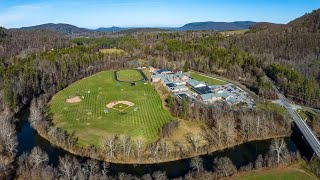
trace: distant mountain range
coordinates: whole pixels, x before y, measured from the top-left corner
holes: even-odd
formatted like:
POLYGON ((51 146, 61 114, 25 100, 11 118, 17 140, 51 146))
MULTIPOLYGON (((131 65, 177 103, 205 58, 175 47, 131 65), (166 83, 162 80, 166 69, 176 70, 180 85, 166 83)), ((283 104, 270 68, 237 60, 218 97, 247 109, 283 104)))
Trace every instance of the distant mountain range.
POLYGON ((114 27, 104 28, 106 27, 101 27, 97 29, 95 29, 95 31, 102 32, 117 32, 125 30, 127 30, 130 28, 125 28, 113 26, 114 27))
POLYGON ((249 21, 245 21, 227 22, 214 22, 208 21, 210 22, 196 22, 187 24, 179 28, 176 29, 179 30, 210 30, 221 31, 232 30, 249 29, 249 27, 250 27, 256 24, 256 22, 249 21))
POLYGON ((232 30, 247 29, 252 26, 256 24, 256 22, 248 21, 225 22, 213 22, 209 21, 211 22, 196 22, 187 24, 181 27, 168 27, 156 28, 134 27, 114 27, 116 26, 105 28, 106 27, 101 27, 97 29, 93 29, 81 28, 73 25, 60 23, 56 24, 52 23, 45 24, 34 26, 18 28, 16 29, 25 30, 46 30, 55 32, 59 32, 65 34, 71 35, 72 34, 77 34, 93 32, 117 32, 135 29, 145 29, 168 30, 178 31, 199 30, 206 30, 219 31, 232 30))
POLYGON ((48 23, 48 24, 37 25, 35 26, 25 27, 19 28, 17 29, 24 30, 46 30, 55 32, 59 32, 65 34, 75 34, 91 32, 93 30, 91 30, 84 28, 80 28, 76 26, 73 25, 60 23, 56 24, 52 23, 48 23))

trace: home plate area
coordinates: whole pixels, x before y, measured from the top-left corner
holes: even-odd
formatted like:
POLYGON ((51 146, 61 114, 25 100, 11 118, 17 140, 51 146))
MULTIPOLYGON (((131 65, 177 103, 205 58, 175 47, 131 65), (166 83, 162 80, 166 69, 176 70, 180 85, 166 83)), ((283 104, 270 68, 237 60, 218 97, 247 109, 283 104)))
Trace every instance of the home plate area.
POLYGON ((130 107, 134 106, 134 103, 133 103, 129 101, 114 101, 106 105, 107 108, 111 108, 117 110, 121 112, 130 107))

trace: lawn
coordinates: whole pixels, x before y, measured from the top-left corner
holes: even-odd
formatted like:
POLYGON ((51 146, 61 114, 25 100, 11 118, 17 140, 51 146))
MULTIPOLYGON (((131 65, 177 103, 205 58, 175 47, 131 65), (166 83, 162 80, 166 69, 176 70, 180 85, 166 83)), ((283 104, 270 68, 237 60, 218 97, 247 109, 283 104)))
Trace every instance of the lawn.
POLYGON ((204 81, 206 84, 211 85, 223 85, 227 84, 227 82, 213 78, 212 78, 195 73, 191 72, 190 73, 191 78, 195 79, 199 81, 204 81))
POLYGON ((237 179, 241 180, 268 180, 272 179, 273 180, 302 180, 315 179, 309 176, 309 175, 294 169, 289 169, 291 170, 287 170, 278 172, 277 171, 273 172, 259 173, 259 174, 243 177, 237 179))
MULTIPOLYGON (((158 137, 159 129, 172 118, 169 112, 163 109, 159 95, 154 91, 154 87, 150 83, 137 82, 135 86, 131 86, 130 83, 123 82, 119 82, 114 79, 114 71, 104 71, 76 82, 56 94, 49 104, 51 113, 53 113, 53 121, 56 126, 74 134, 78 139, 78 145, 85 147, 92 145, 100 146, 103 138, 110 135, 119 135, 124 134, 128 135, 134 139, 138 138, 142 139, 146 144, 155 141, 158 137), (121 112, 112 108, 109 109, 105 106, 112 101, 129 101, 134 103, 134 106, 128 107, 121 112), (75 96, 81 97, 81 102, 73 104, 67 103, 66 99, 75 96)), ((122 71, 127 73, 132 72, 136 73, 137 71, 122 71)), ((118 104, 119 108, 122 104, 118 104)), ((127 105, 123 105, 122 108, 127 105)))
POLYGON ((306 162, 302 161, 295 164, 290 165, 286 167, 277 167, 272 169, 264 170, 257 170, 238 175, 237 175, 231 179, 242 180, 268 180, 272 179, 273 180, 310 180, 317 179, 317 178, 306 166, 306 162))
POLYGON ((121 71, 117 71, 117 76, 119 81, 124 81, 129 82, 142 80, 143 78, 140 72, 136 70, 119 70, 121 71))
POLYGON ((243 29, 239 30, 235 30, 227 31, 218 32, 224 36, 229 36, 227 35, 231 36, 234 35, 238 35, 246 33, 246 32, 250 30, 248 29, 243 29))

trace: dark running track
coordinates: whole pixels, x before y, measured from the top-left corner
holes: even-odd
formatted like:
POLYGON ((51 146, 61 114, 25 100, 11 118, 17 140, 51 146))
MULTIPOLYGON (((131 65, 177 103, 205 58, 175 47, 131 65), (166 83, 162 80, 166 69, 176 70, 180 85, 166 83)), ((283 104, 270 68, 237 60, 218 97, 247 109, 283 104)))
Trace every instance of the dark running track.
POLYGON ((139 80, 135 81, 122 81, 118 79, 117 72, 120 70, 118 70, 114 72, 115 80, 121 82, 126 82, 131 83, 143 81, 148 81, 148 79, 141 69, 133 69, 139 72, 141 73, 139 74, 141 74, 143 78, 139 80))

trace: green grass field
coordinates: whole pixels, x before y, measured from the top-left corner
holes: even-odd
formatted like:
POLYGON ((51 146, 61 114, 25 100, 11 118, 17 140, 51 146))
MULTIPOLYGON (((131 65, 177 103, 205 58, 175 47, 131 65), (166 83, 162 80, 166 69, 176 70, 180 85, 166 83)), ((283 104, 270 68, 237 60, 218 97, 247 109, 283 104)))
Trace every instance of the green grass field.
POLYGON ((134 81, 138 81, 142 79, 143 79, 143 78, 139 71, 135 70, 119 70, 121 71, 117 71, 117 74, 118 80, 123 81, 128 81, 126 82, 134 81))
MULTIPOLYGON (((53 113, 53 121, 56 126, 68 131, 70 133, 74 132, 75 136, 79 138, 78 144, 85 147, 91 145, 95 145, 100 146, 102 138, 111 135, 117 135, 126 134, 133 138, 141 138, 146 144, 155 141, 158 137, 158 132, 160 128, 172 118, 169 112, 163 109, 159 95, 155 91, 153 86, 149 83, 137 82, 135 86, 131 86, 130 83, 115 81, 113 71, 104 71, 76 82, 59 92, 54 96, 49 104, 51 113, 53 113), (107 109, 106 105, 113 101, 122 101, 132 101, 136 105, 126 108, 122 113, 115 109, 107 109), (81 102, 73 104, 67 103, 66 99, 74 96, 78 96, 82 98, 81 102)), ((130 71, 125 71, 125 74, 130 71)))
POLYGON ((255 175, 247 176, 239 178, 237 179, 242 180, 304 180, 315 179, 304 173, 297 170, 286 170, 288 171, 277 172, 273 172, 263 173, 255 175))
POLYGON ((272 169, 266 170, 260 170, 246 173, 237 177, 237 176, 232 179, 241 180, 291 180, 313 180, 318 179, 313 172, 310 171, 306 166, 307 166, 305 162, 301 160, 301 162, 291 165, 288 167, 280 167, 272 169))
POLYGON ((120 49, 112 48, 110 49, 99 49, 100 52, 106 54, 112 54, 125 55, 127 54, 124 50, 120 49))
POLYGON ((190 74, 191 78, 195 79, 199 81, 204 81, 206 84, 211 85, 223 85, 227 84, 227 82, 212 78, 207 77, 196 73, 190 72, 190 74))

